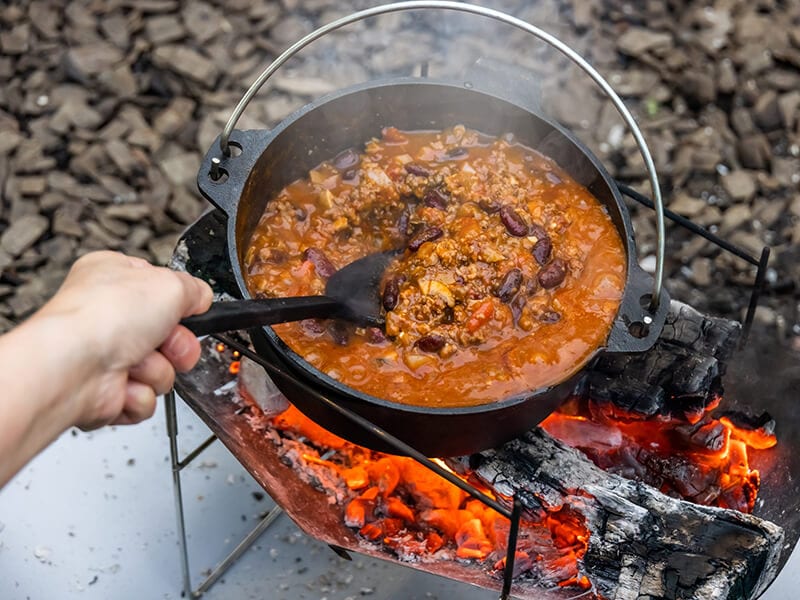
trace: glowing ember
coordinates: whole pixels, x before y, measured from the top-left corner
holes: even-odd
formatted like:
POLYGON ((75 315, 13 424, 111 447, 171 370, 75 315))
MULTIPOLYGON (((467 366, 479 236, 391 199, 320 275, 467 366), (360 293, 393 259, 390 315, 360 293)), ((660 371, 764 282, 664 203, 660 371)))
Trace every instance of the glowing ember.
POLYGON ((232 374, 238 374, 241 366, 241 362, 238 360, 234 360, 229 366, 229 372, 232 374))
MULTIPOLYGON (((365 543, 379 544, 402 560, 462 560, 484 565, 497 577, 502 577, 510 525, 509 520, 410 458, 378 453, 353 445, 323 429, 291 407, 272 421, 275 428, 313 444, 314 452, 303 452, 301 456, 306 464, 325 467, 339 475, 349 493, 344 512, 344 524, 357 530, 365 543)), ((582 515, 565 506, 542 515, 522 514, 513 576, 530 575, 548 584, 589 589, 590 581, 579 572, 580 560, 586 552, 589 536, 582 515)), ((495 497, 489 489, 482 489, 488 495, 495 497)))
POLYGON ((719 405, 719 397, 701 413, 685 414, 683 419, 659 416, 647 420, 635 419, 614 407, 575 398, 545 420, 541 425, 551 436, 581 451, 602 469, 632 479, 643 481, 668 494, 701 504, 752 512, 760 484, 759 472, 749 468, 748 449, 766 449, 776 444, 774 432, 770 427, 750 428, 734 425, 729 417, 713 418, 710 413, 719 405))
POLYGON ((216 351, 220 353, 222 353, 226 348, 226 346, 222 343, 217 343, 216 347, 216 351))

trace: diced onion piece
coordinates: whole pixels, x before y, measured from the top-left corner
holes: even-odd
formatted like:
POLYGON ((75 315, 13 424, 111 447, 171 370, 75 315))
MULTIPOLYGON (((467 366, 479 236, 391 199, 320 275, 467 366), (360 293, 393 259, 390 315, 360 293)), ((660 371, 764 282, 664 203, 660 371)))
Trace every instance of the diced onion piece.
POLYGON ((399 163, 404 165, 409 163, 413 161, 413 158, 408 154, 402 154, 395 157, 395 158, 399 163))
POLYGON ((333 205, 333 201, 334 197, 331 191, 327 189, 323 189, 319 195, 320 203, 324 209, 330 209, 333 205))
POLYGON ((432 148, 428 146, 423 146, 417 154, 417 160, 422 161, 432 161, 436 159, 436 153, 432 148))
POLYGON ((328 175, 317 169, 314 169, 309 172, 309 177, 312 183, 318 184, 322 184, 328 177, 328 175))
POLYGON ((453 294, 449 287, 440 281, 436 280, 423 279, 419 281, 420 290, 426 295, 432 295, 440 297, 448 306, 453 307, 455 304, 455 299, 453 294))
POLYGON ((406 353, 404 356, 404 361, 409 368, 416 370, 426 364, 430 364, 436 361, 432 356, 428 355, 424 355, 413 353, 406 353))
POLYGON ((378 168, 368 169, 366 172, 366 176, 375 183, 381 186, 387 187, 392 185, 392 181, 387 174, 383 170, 378 168))

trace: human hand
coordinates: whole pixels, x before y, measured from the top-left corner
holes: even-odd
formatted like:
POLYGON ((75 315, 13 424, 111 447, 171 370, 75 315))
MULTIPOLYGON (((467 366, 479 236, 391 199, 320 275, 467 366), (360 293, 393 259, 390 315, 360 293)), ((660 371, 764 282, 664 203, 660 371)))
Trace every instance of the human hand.
POLYGON ((186 371, 193 367, 200 355, 200 343, 189 330, 178 324, 181 318, 206 311, 212 302, 212 290, 206 283, 187 274, 153 266, 141 259, 105 251, 88 254, 76 261, 58 292, 32 319, 49 320, 54 323, 49 329, 62 331, 63 348, 52 349, 69 353, 64 359, 80 375, 66 394, 75 405, 74 424, 84 429, 92 429, 108 424, 127 424, 139 422, 153 415, 157 395, 165 393, 172 387, 176 371, 186 371))

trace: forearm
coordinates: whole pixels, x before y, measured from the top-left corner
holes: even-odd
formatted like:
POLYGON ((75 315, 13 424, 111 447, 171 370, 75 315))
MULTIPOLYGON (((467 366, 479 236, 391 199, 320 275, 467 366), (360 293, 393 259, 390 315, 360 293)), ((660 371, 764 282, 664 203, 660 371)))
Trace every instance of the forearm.
POLYGON ((4 485, 26 462, 76 422, 80 408, 74 400, 76 389, 88 374, 77 333, 66 315, 44 315, 38 314, 0 338, 0 445, 0 488, 4 485))

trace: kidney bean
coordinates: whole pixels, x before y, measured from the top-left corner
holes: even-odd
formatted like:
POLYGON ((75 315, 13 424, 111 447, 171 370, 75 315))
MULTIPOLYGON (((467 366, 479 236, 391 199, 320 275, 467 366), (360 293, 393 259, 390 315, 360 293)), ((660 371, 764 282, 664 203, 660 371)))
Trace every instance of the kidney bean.
POLYGON ((408 231, 409 223, 410 216, 408 211, 404 210, 400 215, 397 221, 396 226, 397 231, 400 236, 404 238, 408 235, 408 231))
POLYGON ((416 345, 419 349, 425 352, 437 352, 443 348, 446 342, 445 338, 439 335, 431 334, 423 337, 416 341, 416 345))
POLYGON ((488 214, 492 214, 497 213, 500 209, 500 205, 495 201, 491 199, 485 198, 479 201, 478 203, 481 209, 483 210, 488 214))
POLYGON ((524 220, 516 210, 509 206, 503 206, 500 210, 500 218, 508 233, 516 237, 523 237, 528 235, 528 227, 524 220))
POLYGON ((347 227, 338 231, 334 234, 335 238, 338 243, 344 243, 352 237, 353 231, 352 227, 347 227))
POLYGON ((264 264, 283 265, 289 260, 289 254, 284 250, 277 248, 262 249, 258 254, 258 257, 250 266, 249 272, 251 275, 260 273, 261 268, 264 264))
POLYGON ((527 302, 527 298, 522 294, 517 294, 519 295, 514 296, 509 305, 511 311, 514 324, 517 325, 522 315, 523 310, 527 302))
POLYGON ((533 278, 525 280, 524 291, 527 296, 532 296, 537 290, 539 286, 537 280, 533 278))
POLYGON ((551 310, 547 310, 542 313, 538 316, 539 321, 550 324, 557 322, 561 319, 561 314, 555 311, 551 310))
POLYGON ((540 237, 534 245, 532 249, 532 254, 539 265, 545 265, 549 261, 552 250, 552 243, 550 238, 545 235, 544 237, 540 237))
POLYGON ((350 337, 350 332, 347 325, 343 322, 334 320, 329 323, 327 329, 333 340, 337 345, 344 346, 348 344, 350 337))
POLYGON ((317 319, 305 319, 300 322, 301 327, 308 333, 315 336, 320 335, 325 332, 325 327, 321 321, 317 319))
POLYGON ((418 176, 425 177, 429 177, 430 173, 426 168, 420 165, 413 163, 407 163, 404 167, 407 173, 418 176))
POLYGON ((505 275, 502 281, 495 291, 495 295, 504 303, 509 303, 518 291, 522 283, 523 278, 521 270, 517 268, 511 268, 505 275))
POLYGON ((337 155, 332 161, 334 167, 340 171, 346 171, 354 167, 360 163, 360 156, 354 149, 348 148, 337 155))
POLYGON ((449 198, 445 193, 438 189, 434 188, 426 192, 423 201, 426 206, 432 207, 440 210, 444 210, 446 209, 449 198))
POLYGON ((468 151, 466 148, 458 146, 460 147, 455 147, 447 150, 446 153, 448 157, 453 158, 459 158, 468 155, 468 151))
POLYGON ((529 229, 528 235, 536 237, 538 239, 545 237, 549 237, 544 227, 537 223, 532 223, 529 229))
POLYGON ((357 170, 355 169, 350 169, 346 171, 342 174, 342 176, 343 180, 350 181, 354 180, 355 179, 357 174, 357 170))
POLYGON ((304 222, 307 217, 307 212, 304 208, 300 207, 296 207, 294 213, 295 211, 295 217, 296 217, 298 221, 302 222, 303 220, 304 222))
POLYGON ((566 274, 566 264, 564 260, 560 258, 556 258, 551 262, 539 271, 537 278, 541 286, 546 289, 550 289, 559 285, 564 281, 566 274))
POLYGON ((313 264, 318 275, 325 278, 331 277, 337 270, 330 261, 322 250, 312 247, 305 250, 302 255, 303 260, 308 260, 313 264))
POLYGON ((554 172, 548 171, 545 175, 546 179, 550 182, 555 185, 560 184, 562 181, 560 177, 556 174, 554 172))
POLYGON ((382 303, 385 310, 390 311, 396 307, 399 300, 399 286, 402 279, 398 276, 393 274, 386 282, 382 295, 382 303))
POLYGON ((418 250, 424 243, 435 240, 442 236, 443 232, 439 227, 433 226, 423 228, 412 236, 408 243, 408 248, 412 251, 418 250))
POLYGON ((366 336, 369 343, 377 344, 382 343, 387 341, 388 339, 385 334, 380 328, 375 327, 371 327, 366 330, 366 336))

